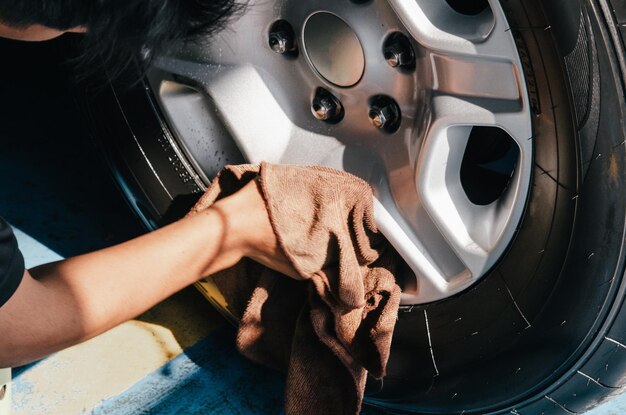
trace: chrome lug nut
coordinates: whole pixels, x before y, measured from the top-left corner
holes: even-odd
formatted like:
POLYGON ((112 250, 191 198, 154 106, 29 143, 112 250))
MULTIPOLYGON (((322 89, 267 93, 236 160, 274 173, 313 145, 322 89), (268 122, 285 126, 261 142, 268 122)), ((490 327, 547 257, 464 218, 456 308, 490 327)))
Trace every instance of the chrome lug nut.
POLYGON ((293 54, 297 49, 294 30, 288 22, 284 20, 279 20, 272 25, 269 34, 269 40, 268 40, 270 48, 275 52, 282 55, 289 54, 293 54))
POLYGON ((287 52, 292 49, 293 45, 293 41, 287 36, 285 32, 279 31, 281 32, 275 32, 270 34, 269 39, 269 43, 272 50, 277 53, 282 54, 287 52))
POLYGON ((384 107, 382 108, 374 108, 370 109, 369 116, 371 124, 377 128, 383 128, 387 125, 389 121, 393 116, 389 107, 384 107))
POLYGON ((375 127, 390 133, 396 132, 400 124, 401 118, 400 110, 396 102, 392 98, 385 96, 377 96, 372 99, 369 112, 369 119, 371 124, 375 127))
POLYGON ((395 68, 398 67, 404 67, 413 60, 408 56, 407 52, 396 46, 398 45, 393 45, 387 48, 386 48, 384 52, 384 56, 387 62, 390 66, 395 68))
POLYGON ((318 88, 312 101, 311 108, 312 113, 316 119, 331 123, 339 122, 343 117, 343 108, 339 100, 330 92, 323 88, 318 88))
POLYGON ((326 98, 321 98, 319 99, 315 99, 312 105, 312 109, 315 117, 320 120, 328 120, 336 111, 336 106, 330 99, 326 98))
POLYGON ((392 34, 391 34, 385 42, 383 49, 384 58, 391 67, 400 68, 411 69, 415 67, 415 54, 411 44, 407 37, 401 33, 397 32, 392 34))

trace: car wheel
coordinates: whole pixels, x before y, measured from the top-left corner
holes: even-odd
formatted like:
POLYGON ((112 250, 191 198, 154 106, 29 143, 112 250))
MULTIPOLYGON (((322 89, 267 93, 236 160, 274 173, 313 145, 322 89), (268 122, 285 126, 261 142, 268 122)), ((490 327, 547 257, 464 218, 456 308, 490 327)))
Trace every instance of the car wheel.
MULTIPOLYGON (((579 414, 620 391, 626 383, 626 311, 622 310, 624 293, 625 169, 624 83, 626 64, 620 23, 626 20, 626 5, 605 0, 426 0, 313 1, 255 2, 222 33, 203 42, 176 45, 157 59, 144 80, 130 89, 113 83, 103 90, 84 87, 86 106, 121 187, 136 212, 150 229, 180 218, 209 183, 210 178, 226 164, 262 161, 328 165, 359 175, 373 185, 378 225, 406 261, 406 270, 398 277, 404 291, 386 378, 368 383, 366 402, 399 413, 444 414, 579 414)), ((226 315, 230 312, 208 280, 198 286, 226 315)))

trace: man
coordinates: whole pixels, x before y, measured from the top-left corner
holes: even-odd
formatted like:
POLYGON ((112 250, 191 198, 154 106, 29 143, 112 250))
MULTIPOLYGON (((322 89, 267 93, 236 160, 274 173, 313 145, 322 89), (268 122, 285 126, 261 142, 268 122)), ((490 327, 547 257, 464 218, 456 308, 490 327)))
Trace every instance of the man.
MULTIPOLYGON (((140 314, 172 294, 206 276, 233 265, 246 256, 291 276, 297 276, 278 246, 257 183, 251 182, 239 192, 218 202, 197 216, 183 219, 166 227, 116 246, 24 271, 24 263, 9 225, 0 218, 0 368, 22 365, 74 344, 84 341, 140 314)), ((90 70, 86 65, 104 64, 114 77, 146 50, 157 52, 164 42, 212 33, 221 27, 227 17, 240 7, 231 0, 0 0, 0 36, 20 40, 35 41, 48 40, 67 32, 85 32, 86 51, 79 64, 81 70, 90 70)))

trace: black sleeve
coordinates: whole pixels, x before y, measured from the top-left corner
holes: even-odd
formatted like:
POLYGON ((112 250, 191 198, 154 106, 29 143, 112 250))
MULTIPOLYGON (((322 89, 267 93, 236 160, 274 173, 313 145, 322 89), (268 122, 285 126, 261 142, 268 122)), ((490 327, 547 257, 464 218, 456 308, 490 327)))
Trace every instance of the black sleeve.
POLYGON ((15 293, 22 279, 25 270, 24 261, 22 254, 19 250, 17 245, 17 241, 10 226, 0 217, 0 308, 15 293))

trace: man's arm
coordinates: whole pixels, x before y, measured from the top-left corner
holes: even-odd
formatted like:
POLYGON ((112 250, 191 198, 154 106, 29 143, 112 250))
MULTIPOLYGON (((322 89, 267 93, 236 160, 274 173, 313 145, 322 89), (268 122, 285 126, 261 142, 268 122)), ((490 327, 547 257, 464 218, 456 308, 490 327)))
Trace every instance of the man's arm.
POLYGON ((97 335, 140 314, 167 297, 207 275, 234 265, 244 256, 250 256, 284 273, 296 276, 278 247, 256 182, 252 182, 236 194, 217 203, 203 212, 127 242, 91 253, 38 267, 26 272, 18 290, 0 310, 0 367, 10 367, 24 364, 97 335))

